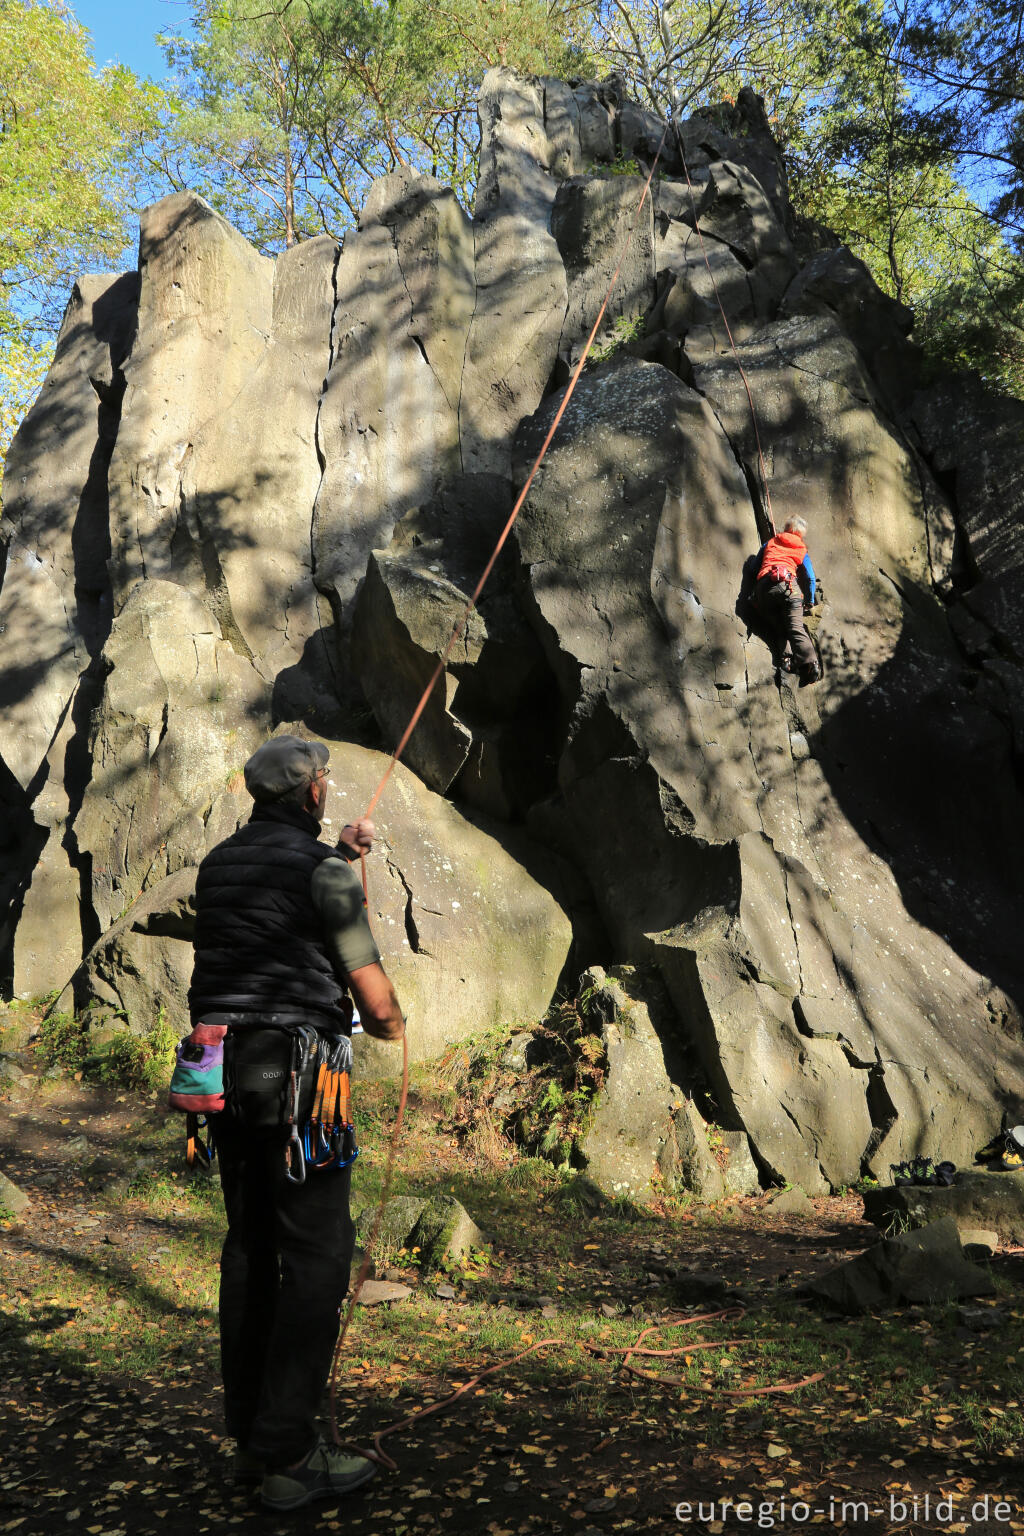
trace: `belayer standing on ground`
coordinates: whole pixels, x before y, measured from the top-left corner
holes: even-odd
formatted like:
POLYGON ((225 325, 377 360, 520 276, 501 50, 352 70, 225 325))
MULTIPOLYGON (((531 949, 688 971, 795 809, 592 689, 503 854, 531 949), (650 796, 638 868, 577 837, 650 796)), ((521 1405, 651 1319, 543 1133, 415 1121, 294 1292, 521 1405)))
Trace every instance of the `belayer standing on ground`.
POLYGON ((802 517, 790 516, 784 526, 784 531, 768 540, 761 548, 753 597, 754 607, 776 637, 775 664, 799 674, 801 685, 816 683, 822 674, 813 643, 804 625, 804 609, 813 606, 816 594, 816 579, 804 537, 808 525, 802 517))
POLYGON ((327 1446, 314 1422, 330 1368, 354 1245, 349 1205, 350 1167, 308 1168, 303 1182, 294 1182, 286 1154, 294 1127, 288 1124, 286 1105, 297 1030, 311 1027, 334 1040, 350 1033, 353 997, 365 1031, 383 1040, 400 1040, 405 1026, 394 989, 385 973, 366 918, 360 881, 346 861, 372 846, 374 827, 367 819, 344 827, 340 850, 319 841, 327 796, 328 747, 286 735, 266 742, 245 764, 245 783, 256 804, 250 820, 208 854, 198 869, 196 893, 195 963, 189 997, 193 1024, 226 1025, 227 1107, 216 1118, 214 1132, 228 1224, 221 1262, 219 1310, 226 1425, 237 1444, 235 1471, 240 1480, 262 1481, 262 1499, 271 1509, 288 1510, 357 1488, 374 1474, 375 1463, 327 1446))

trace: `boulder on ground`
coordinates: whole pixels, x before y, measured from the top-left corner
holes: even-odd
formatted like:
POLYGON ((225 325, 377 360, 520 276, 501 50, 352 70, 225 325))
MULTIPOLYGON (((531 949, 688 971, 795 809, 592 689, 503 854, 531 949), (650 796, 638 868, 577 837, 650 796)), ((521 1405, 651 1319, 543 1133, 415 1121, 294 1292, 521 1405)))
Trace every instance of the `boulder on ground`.
POLYGON ((12 1215, 19 1216, 29 1209, 32 1203, 30 1197, 22 1190, 6 1175, 0 1172, 0 1206, 9 1211, 12 1215))
MULTIPOLYGON (((385 1204, 373 1242, 373 1257, 378 1269, 389 1262, 402 1249, 413 1255, 422 1269, 436 1269, 463 1258, 473 1249, 484 1248, 488 1239, 457 1199, 439 1195, 429 1199, 422 1196, 400 1196, 390 1198, 385 1204)), ((361 1211, 357 1224, 360 1240, 369 1243, 377 1213, 376 1207, 366 1207, 361 1211)))
POLYGON ((853 1315, 908 1304, 937 1304, 965 1297, 994 1295, 996 1287, 990 1275, 964 1257, 955 1220, 943 1217, 922 1228, 884 1240, 850 1261, 809 1282, 804 1289, 809 1294, 853 1315))
POLYGON ((458 1200, 453 1197, 435 1196, 424 1207, 411 1234, 411 1246, 419 1248, 419 1261, 424 1268, 435 1269, 457 1261, 469 1255, 471 1250, 485 1248, 488 1239, 458 1200))
POLYGON ((795 1186, 773 1194, 769 1201, 769 1209, 776 1214, 781 1214, 800 1219, 809 1219, 815 1216, 815 1208, 805 1193, 800 1187, 795 1186))
POLYGON ((983 1169, 969 1169, 958 1173, 952 1186, 881 1186, 864 1190, 864 1217, 885 1233, 905 1225, 914 1228, 924 1227, 946 1217, 954 1221, 964 1243, 976 1240, 966 1235, 979 1229, 994 1231, 1001 1243, 1014 1246, 1024 1245, 1024 1171, 990 1171, 983 1169))

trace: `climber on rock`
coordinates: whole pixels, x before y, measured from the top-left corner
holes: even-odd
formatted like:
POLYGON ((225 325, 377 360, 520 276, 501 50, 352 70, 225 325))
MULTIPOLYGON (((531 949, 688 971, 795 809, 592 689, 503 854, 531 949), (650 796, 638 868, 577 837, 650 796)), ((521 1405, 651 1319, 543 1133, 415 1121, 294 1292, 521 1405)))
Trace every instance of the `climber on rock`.
POLYGON ((786 520, 783 532, 775 535, 764 544, 759 552, 753 605, 775 638, 774 652, 776 665, 798 674, 802 687, 819 681, 821 671, 814 645, 804 625, 804 611, 814 604, 816 593, 816 579, 805 541, 807 524, 802 517, 792 516, 786 520))

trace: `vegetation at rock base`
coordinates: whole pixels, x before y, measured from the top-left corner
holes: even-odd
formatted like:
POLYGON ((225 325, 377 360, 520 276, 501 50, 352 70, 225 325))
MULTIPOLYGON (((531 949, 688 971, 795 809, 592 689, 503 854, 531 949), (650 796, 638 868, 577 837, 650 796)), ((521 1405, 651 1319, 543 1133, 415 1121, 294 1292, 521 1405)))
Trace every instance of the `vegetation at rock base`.
MULTIPOLYGON (((798 1281, 858 1250, 869 1238, 856 1197, 816 1201, 813 1219, 789 1226, 755 1199, 699 1208, 683 1201, 652 1214, 581 1210, 564 1197, 570 1181, 545 1161, 458 1135, 434 1108, 452 1090, 448 1075, 419 1068, 395 1185, 400 1193, 455 1194, 495 1238, 447 1276, 455 1298, 437 1296, 439 1273, 399 1266, 413 1293, 406 1303, 357 1310, 339 1381, 338 1427, 362 1444, 378 1429, 444 1397, 476 1372, 547 1337, 564 1341, 481 1383, 468 1401, 385 1442, 400 1466, 345 1512, 345 1529, 518 1530, 549 1525, 554 1507, 582 1525, 603 1514, 633 1530, 664 1530, 679 1500, 841 1501, 951 1497, 962 1512, 986 1494, 1010 1500, 1022 1422, 1024 1315, 1017 1304, 1020 1258, 1007 1254, 993 1265, 1000 1295, 982 1308, 920 1307, 865 1320, 830 1317, 796 1299, 798 1281), (744 1311, 688 1325, 674 1295, 678 1276, 714 1269, 744 1311), (653 1323, 665 1324, 653 1347, 693 1346, 675 1358, 634 1361, 667 1381, 660 1386, 624 1372, 622 1352, 653 1323), (786 1394, 755 1395, 757 1386, 785 1385, 822 1372, 822 1378, 786 1394)), ((184 1174, 180 1119, 151 1097, 36 1073, 4 1090, 3 1165, 31 1195, 32 1207, 2 1230, 5 1367, 0 1413, 9 1457, 8 1518, 44 1531, 67 1530, 88 1509, 95 1525, 144 1533, 170 1527, 165 1512, 187 1497, 190 1518, 214 1527, 249 1516, 252 1494, 226 1476, 233 1443, 220 1437, 216 1359, 216 1268, 223 1223, 216 1181, 184 1174), (36 1482, 45 1475, 48 1498, 40 1511, 36 1482)), ((397 1096, 394 1083, 361 1084, 357 1100, 362 1151, 353 1182, 361 1204, 375 1201, 397 1096)))
POLYGON ((164 1087, 168 1078, 178 1037, 162 1012, 148 1029, 140 1033, 132 1032, 125 1018, 104 1014, 101 1022, 105 1027, 102 1041, 98 1047, 90 1032, 99 1021, 96 1015, 51 1011, 45 1013, 39 1024, 35 1044, 46 1066, 60 1069, 87 1081, 138 1090, 154 1090, 164 1087))
POLYGON ((460 1144, 472 1143, 481 1156, 503 1162, 510 1140, 527 1152, 535 1152, 566 1172, 578 1164, 578 1145, 605 1074, 605 1047, 593 1020, 588 1015, 586 995, 556 1003, 543 1021, 512 1032, 504 1026, 453 1047, 437 1066, 444 1088, 440 1102, 443 1129, 460 1144))

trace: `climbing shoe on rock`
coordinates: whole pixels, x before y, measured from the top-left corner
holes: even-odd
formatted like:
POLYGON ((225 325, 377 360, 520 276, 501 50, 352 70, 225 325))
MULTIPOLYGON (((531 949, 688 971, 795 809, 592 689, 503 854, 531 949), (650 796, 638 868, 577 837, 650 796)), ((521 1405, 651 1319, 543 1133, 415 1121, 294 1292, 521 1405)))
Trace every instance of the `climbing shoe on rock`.
POLYGON ((954 1185, 956 1174, 956 1165, 949 1161, 942 1161, 935 1165, 934 1170, 936 1177, 936 1182, 940 1185, 948 1187, 954 1185))
POLYGON ((321 1438, 297 1467, 267 1473, 262 1482, 261 1499, 264 1506, 282 1512, 295 1510, 317 1500, 338 1498, 354 1491, 372 1479, 376 1472, 376 1464, 365 1457, 349 1454, 327 1445, 321 1438))
POLYGON ((820 666, 815 662, 810 662, 800 670, 800 686, 801 688, 815 684, 820 680, 822 674, 820 666))
POLYGON ((914 1181, 911 1166, 906 1161, 896 1164, 890 1164, 893 1187, 906 1187, 912 1185, 914 1181))

